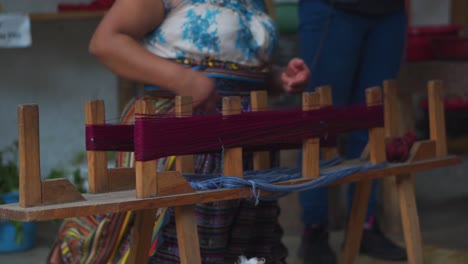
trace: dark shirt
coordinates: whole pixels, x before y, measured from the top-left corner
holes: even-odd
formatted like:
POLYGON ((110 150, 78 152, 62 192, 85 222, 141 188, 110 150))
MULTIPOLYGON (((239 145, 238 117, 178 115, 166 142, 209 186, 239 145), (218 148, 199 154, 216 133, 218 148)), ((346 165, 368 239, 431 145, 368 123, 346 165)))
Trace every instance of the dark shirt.
POLYGON ((363 15, 385 15, 393 13, 399 11, 404 10, 405 6, 405 0, 320 0, 328 4, 332 4, 336 8, 345 11, 352 12, 363 15))

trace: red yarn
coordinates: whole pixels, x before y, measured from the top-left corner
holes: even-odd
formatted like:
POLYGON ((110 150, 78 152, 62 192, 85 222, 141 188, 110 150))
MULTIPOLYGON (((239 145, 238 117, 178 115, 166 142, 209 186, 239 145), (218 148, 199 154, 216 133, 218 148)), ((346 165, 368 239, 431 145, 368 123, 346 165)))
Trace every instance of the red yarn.
POLYGON ((403 137, 397 138, 392 139, 390 143, 387 144, 386 148, 387 160, 390 162, 405 162, 409 157, 409 155, 411 148, 416 140, 416 136, 414 132, 412 131, 408 131, 403 137))

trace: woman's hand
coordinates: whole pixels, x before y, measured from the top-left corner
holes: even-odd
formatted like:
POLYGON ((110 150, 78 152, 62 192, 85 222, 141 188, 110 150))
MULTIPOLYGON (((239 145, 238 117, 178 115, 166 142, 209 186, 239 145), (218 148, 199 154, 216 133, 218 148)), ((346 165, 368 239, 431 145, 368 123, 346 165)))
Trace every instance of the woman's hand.
POLYGON ((178 95, 186 96, 190 96, 192 99, 192 103, 194 110, 200 110, 206 112, 213 112, 216 108, 218 102, 219 96, 216 89, 214 80, 208 77, 200 72, 194 71, 190 69, 186 69, 182 74, 178 86, 175 90, 176 90, 178 95))
POLYGON ((308 84, 310 76, 310 71, 304 61, 298 58, 294 58, 289 62, 287 66, 281 74, 280 76, 283 90, 288 93, 296 93, 301 92, 305 89, 308 84))

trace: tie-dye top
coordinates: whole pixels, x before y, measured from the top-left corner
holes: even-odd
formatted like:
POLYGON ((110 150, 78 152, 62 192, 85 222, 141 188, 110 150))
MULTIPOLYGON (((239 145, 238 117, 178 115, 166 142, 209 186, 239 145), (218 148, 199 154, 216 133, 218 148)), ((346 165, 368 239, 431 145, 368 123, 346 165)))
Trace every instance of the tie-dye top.
POLYGON ((276 46, 277 40, 277 32, 274 22, 266 13, 266 8, 263 0, 163 0, 166 8, 166 16, 162 24, 147 35, 144 45, 148 50, 157 55, 169 59, 178 59, 187 58, 199 61, 203 61, 209 58, 213 60, 234 63, 247 66, 261 66, 269 61, 276 46))

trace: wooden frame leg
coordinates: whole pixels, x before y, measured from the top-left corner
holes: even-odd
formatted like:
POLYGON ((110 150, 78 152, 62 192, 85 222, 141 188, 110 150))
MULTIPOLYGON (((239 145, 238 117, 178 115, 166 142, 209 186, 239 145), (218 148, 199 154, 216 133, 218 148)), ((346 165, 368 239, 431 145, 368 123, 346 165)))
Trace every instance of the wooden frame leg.
POLYGON ((342 261, 340 261, 344 264, 349 264, 354 263, 359 253, 361 242, 363 227, 365 220, 368 207, 368 203, 371 191, 372 185, 372 180, 357 182, 350 216, 348 224, 344 250, 343 249, 342 261))
POLYGON ((415 264, 423 264, 423 251, 420 227, 419 222, 419 218, 417 210, 415 194, 415 189, 414 176, 410 174, 405 175, 397 175, 397 184, 402 224, 405 242, 408 258, 408 263, 415 264))
MULTIPOLYGON (((179 259, 181 264, 201 263, 201 256, 197 222, 196 220, 195 205, 186 205, 184 206, 179 206, 174 208, 176 228, 177 238, 179 250, 179 259)), ((191 115, 193 110, 191 97, 185 97, 177 96, 175 104, 176 106, 176 115, 183 116, 191 115)), ((184 156, 178 156, 176 160, 176 171, 188 173, 194 173, 194 159, 193 155, 188 155, 184 156)))
POLYGON ((195 210, 195 205, 188 205, 186 206, 181 206, 175 207, 176 228, 179 250, 180 263, 182 264, 201 263, 201 257, 199 241, 198 233, 198 229, 196 221, 195 210))
MULTIPOLYGON (((342 263, 350 264, 354 263, 359 253, 363 229, 368 208, 368 204, 372 186, 372 180, 364 180, 357 183, 352 206, 350 217, 348 224, 345 245, 342 258, 342 263)), ((369 129, 369 143, 370 162, 373 164, 377 164, 386 160, 385 151, 385 132, 383 126, 369 129)), ((373 87, 366 90, 366 102, 368 106, 377 105, 382 104, 382 93, 380 87, 373 87)))
POLYGON ((143 210, 136 212, 135 222, 133 227, 133 231, 132 238, 130 246, 130 254, 128 259, 128 263, 133 264, 148 263, 148 255, 151 244, 152 232, 154 225, 156 210, 143 210))

